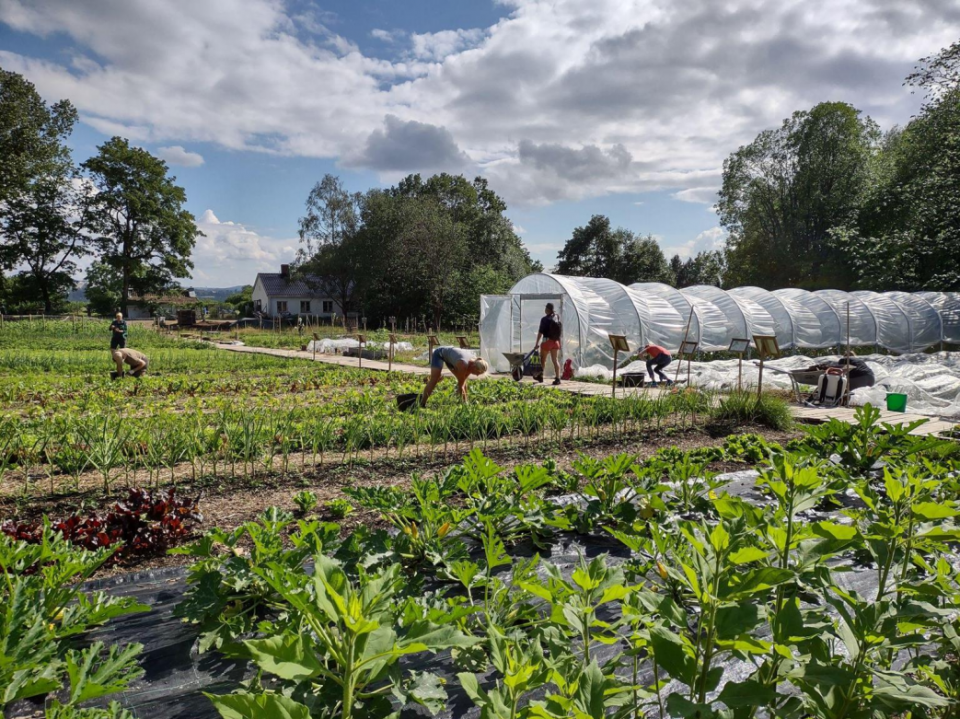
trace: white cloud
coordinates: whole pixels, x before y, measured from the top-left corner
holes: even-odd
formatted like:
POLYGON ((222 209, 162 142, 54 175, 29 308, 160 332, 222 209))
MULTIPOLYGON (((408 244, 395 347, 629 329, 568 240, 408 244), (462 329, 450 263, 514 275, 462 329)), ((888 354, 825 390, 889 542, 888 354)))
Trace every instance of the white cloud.
POLYGON ((702 251, 713 251, 722 249, 729 233, 721 227, 716 226, 701 232, 693 239, 685 243, 677 245, 663 245, 662 238, 657 238, 660 243, 665 254, 670 257, 677 253, 684 259, 692 257, 702 251))
POLYGON ((405 36, 405 32, 402 30, 387 30, 376 28, 370 31, 370 34, 373 38, 389 44, 393 44, 405 36))
POLYGON ((261 234, 241 224, 218 219, 212 210, 207 209, 197 221, 197 227, 206 235, 198 238, 192 257, 195 267, 192 280, 197 284, 212 286, 232 286, 242 284, 252 284, 258 272, 279 272, 279 266, 294 259, 298 246, 297 239, 280 239, 261 234))
POLYGON ((490 27, 457 29, 406 36, 383 29, 372 36, 402 48, 394 61, 364 56, 355 43, 334 31, 336 16, 320 13, 292 15, 279 0, 207 0, 191 3, 109 0, 89 4, 66 0, 0 0, 0 21, 19 31, 45 37, 57 34, 71 38, 77 47, 48 61, 0 50, 0 66, 26 74, 48 99, 70 98, 86 122, 102 132, 170 147, 205 141, 224 147, 310 157, 360 159, 387 178, 418 167, 417 146, 401 160, 386 117, 393 116, 396 127, 432 141, 432 159, 457 157, 465 173, 483 173, 509 202, 533 205, 610 194, 667 190, 680 200, 710 204, 718 187, 722 160, 739 146, 796 111, 825 100, 848 100, 886 126, 908 120, 920 101, 900 85, 917 60, 951 43, 960 35, 960 4, 941 0, 912 4, 896 0, 594 0, 508 0, 508 15, 490 27), (368 152, 382 134, 389 152, 368 152))
POLYGON ((157 156, 166 161, 169 165, 185 167, 197 167, 204 164, 204 159, 201 154, 185 150, 182 146, 159 147, 156 152, 157 156))
POLYGON ((481 29, 455 30, 446 30, 433 33, 415 34, 411 35, 412 53, 416 58, 427 61, 436 62, 469 48, 475 47, 484 38, 484 33, 481 29))
POLYGON ((518 224, 512 222, 513 231, 518 235, 524 235, 527 231, 525 228, 518 224))
POLYGON ((717 199, 717 187, 701 187, 699 188, 690 188, 672 194, 673 198, 686 202, 705 204, 713 205, 717 199))

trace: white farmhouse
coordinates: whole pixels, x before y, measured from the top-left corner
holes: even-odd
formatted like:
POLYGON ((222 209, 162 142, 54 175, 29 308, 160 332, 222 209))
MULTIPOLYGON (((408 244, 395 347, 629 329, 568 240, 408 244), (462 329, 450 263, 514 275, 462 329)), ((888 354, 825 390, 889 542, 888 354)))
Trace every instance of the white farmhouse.
POLYGON ((316 282, 309 283, 303 280, 291 278, 289 264, 282 264, 280 273, 258 273, 253 287, 252 296, 254 311, 273 317, 287 313, 318 318, 329 318, 335 315, 342 315, 340 305, 320 289, 314 289, 311 284, 317 286, 316 282))

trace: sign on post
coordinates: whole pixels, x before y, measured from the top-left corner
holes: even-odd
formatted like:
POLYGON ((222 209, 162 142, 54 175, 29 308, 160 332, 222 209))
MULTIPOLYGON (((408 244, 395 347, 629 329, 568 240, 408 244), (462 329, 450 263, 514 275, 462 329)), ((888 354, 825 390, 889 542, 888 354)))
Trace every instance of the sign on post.
POLYGON ((357 334, 356 336, 359 344, 358 349, 358 367, 362 367, 362 359, 363 347, 366 342, 366 336, 363 334, 357 334))
POLYGON ((615 398, 617 366, 618 362, 618 352, 624 352, 629 353, 630 349, 626 337, 627 336, 610 334, 608 335, 613 351, 613 368, 612 397, 615 398))
POLYGON ((738 391, 742 391, 742 365, 743 355, 749 347, 750 339, 744 339, 736 338, 731 340, 731 341, 728 351, 738 355, 738 391))
POLYGON ((776 358, 780 356, 780 350, 776 336, 754 335, 753 340, 759 355, 758 400, 762 395, 762 382, 764 363, 767 358, 776 358))
POLYGON ((675 382, 679 380, 679 375, 684 356, 687 356, 687 381, 689 386, 691 377, 691 364, 692 356, 696 353, 698 346, 698 341, 683 340, 681 344, 677 361, 677 370, 675 376, 675 382))

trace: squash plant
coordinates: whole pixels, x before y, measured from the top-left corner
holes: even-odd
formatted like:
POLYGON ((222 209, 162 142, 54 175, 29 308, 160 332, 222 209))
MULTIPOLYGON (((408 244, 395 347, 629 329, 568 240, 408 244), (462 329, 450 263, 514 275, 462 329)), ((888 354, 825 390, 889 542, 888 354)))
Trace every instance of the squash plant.
MULTIPOLYGON (((58 694, 50 707, 48 716, 82 718, 96 715, 77 708, 78 704, 126 689, 130 682, 142 674, 136 661, 142 646, 136 644, 106 647, 101 641, 83 647, 79 640, 91 629, 117 617, 149 609, 131 599, 110 597, 101 592, 89 593, 81 592, 81 584, 109 559, 114 550, 79 550, 68 543, 46 523, 38 544, 22 543, 0 534, 0 719, 8 705, 17 700, 48 695, 67 687, 66 695, 58 694)), ((115 707, 108 716, 119 717, 124 713, 115 707)))
POLYGON ((275 563, 253 568, 255 573, 286 602, 290 610, 267 638, 247 640, 243 644, 257 666, 264 672, 279 679, 284 692, 237 692, 224 697, 208 695, 225 719, 242 716, 252 719, 274 719, 278 706, 292 716, 335 717, 387 716, 392 710, 391 695, 403 703, 413 702, 438 710, 446 696, 437 678, 427 673, 403 673, 397 665, 402 656, 457 647, 470 647, 478 641, 461 633, 453 626, 421 621, 403 627, 399 622, 395 598, 403 583, 397 564, 372 576, 361 571, 358 580, 351 580, 336 561, 319 553, 313 557, 314 571, 311 577, 275 563))

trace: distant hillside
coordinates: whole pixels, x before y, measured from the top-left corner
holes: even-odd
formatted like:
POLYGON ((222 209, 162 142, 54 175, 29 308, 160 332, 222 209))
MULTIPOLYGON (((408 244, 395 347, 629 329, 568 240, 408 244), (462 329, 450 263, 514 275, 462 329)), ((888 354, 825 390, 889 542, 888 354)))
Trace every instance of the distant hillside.
MULTIPOLYGON (((244 285, 236 286, 221 288, 217 288, 197 287, 193 288, 198 299, 204 299, 212 301, 221 302, 230 296, 240 291, 244 285)), ((70 302, 86 302, 85 287, 85 283, 78 283, 76 289, 70 292, 68 296, 70 302)))
POLYGON ((221 302, 231 295, 235 294, 243 288, 243 284, 239 286, 235 286, 223 288, 214 288, 194 287, 194 292, 199 299, 206 299, 221 302))

